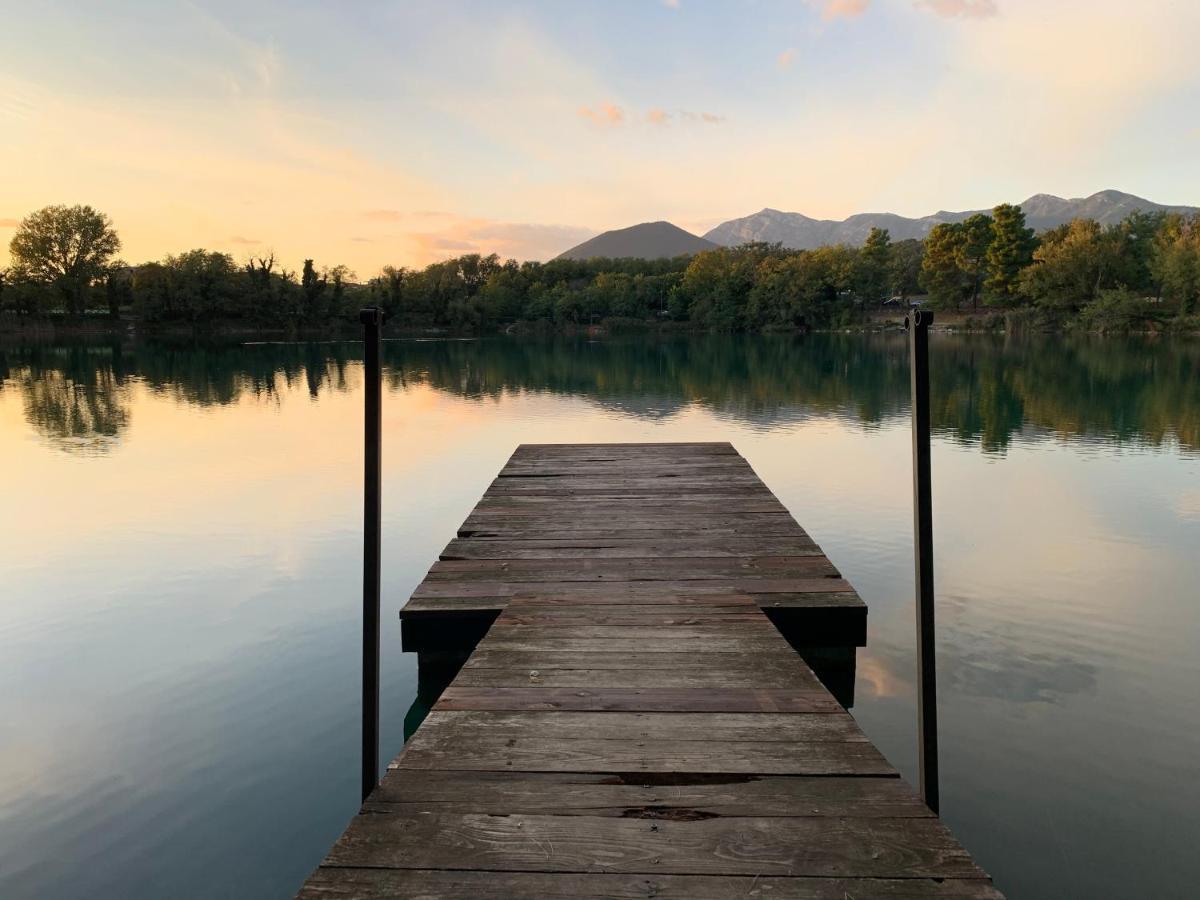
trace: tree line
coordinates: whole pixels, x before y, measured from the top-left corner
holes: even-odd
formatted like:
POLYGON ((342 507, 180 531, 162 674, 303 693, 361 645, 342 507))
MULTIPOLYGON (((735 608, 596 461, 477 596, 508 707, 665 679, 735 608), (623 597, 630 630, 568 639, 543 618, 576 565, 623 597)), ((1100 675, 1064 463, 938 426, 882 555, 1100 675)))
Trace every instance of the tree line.
POLYGON ((271 255, 238 262, 230 254, 196 249, 132 267, 119 259, 120 239, 109 218, 88 206, 44 208, 22 220, 10 245, 11 267, 0 273, 0 310, 21 316, 131 315, 148 326, 223 326, 299 330, 353 322, 360 306, 379 304, 399 327, 484 332, 526 323, 562 329, 603 323, 613 327, 665 321, 716 331, 774 331, 851 326, 863 322, 883 304, 906 307, 913 298, 939 309, 1023 311, 1048 325, 1078 324, 1100 330, 1180 323, 1200 328, 1200 216, 1136 212, 1115 226, 1081 218, 1036 236, 1018 206, 1003 204, 986 214, 935 226, 924 240, 891 241, 888 231, 873 228, 862 247, 831 246, 793 251, 776 244, 754 243, 671 259, 604 259, 522 262, 472 253, 419 268, 387 267, 363 284, 343 265, 318 268, 310 258, 298 273, 279 266, 271 255))

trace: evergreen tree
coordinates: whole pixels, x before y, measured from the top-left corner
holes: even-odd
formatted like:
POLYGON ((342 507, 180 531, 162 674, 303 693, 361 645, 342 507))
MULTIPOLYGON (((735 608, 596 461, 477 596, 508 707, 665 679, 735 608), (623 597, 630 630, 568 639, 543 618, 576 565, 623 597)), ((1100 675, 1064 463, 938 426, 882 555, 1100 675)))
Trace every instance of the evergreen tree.
POLYGON ((937 308, 956 308, 963 297, 965 277, 959 265, 960 246, 963 240, 963 229, 960 223, 940 223, 931 230, 925 241, 925 252, 921 267, 920 285, 929 295, 931 305, 937 308))
POLYGON ((975 214, 966 219, 961 226, 956 252, 956 261, 969 285, 971 307, 977 310, 980 290, 988 274, 987 259, 993 236, 993 219, 985 214, 975 214))
POLYGON ((856 289, 860 298, 868 303, 875 304, 882 301, 888 286, 889 267, 891 259, 891 244, 889 231, 872 226, 864 246, 858 254, 856 269, 856 289))
POLYGON ((1015 294, 1021 270, 1031 264, 1033 251, 1037 245, 1033 231, 1025 226, 1025 216, 1020 207, 1002 203, 993 209, 992 239, 985 255, 989 272, 985 285, 993 299, 1000 303, 1009 302, 1015 294))

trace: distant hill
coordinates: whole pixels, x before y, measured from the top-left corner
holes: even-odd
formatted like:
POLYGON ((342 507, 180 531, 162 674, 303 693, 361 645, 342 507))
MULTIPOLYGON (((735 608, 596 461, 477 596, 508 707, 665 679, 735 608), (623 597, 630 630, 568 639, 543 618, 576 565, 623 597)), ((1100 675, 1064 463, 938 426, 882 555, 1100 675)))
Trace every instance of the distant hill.
POLYGON ((560 254, 557 258, 581 260, 598 257, 615 258, 627 258, 632 257, 649 259, 674 257, 693 254, 716 248, 716 244, 692 234, 666 221, 657 221, 604 232, 560 254))
MULTIPOLYGON (((704 236, 708 241, 725 246, 735 246, 752 241, 777 242, 794 249, 810 249, 829 244, 862 245, 872 227, 887 228, 893 241, 911 238, 923 239, 936 224, 962 221, 977 212, 991 212, 987 209, 958 212, 941 211, 921 218, 908 218, 888 213, 859 213, 841 221, 813 219, 798 213, 789 213, 767 208, 753 215, 719 224, 704 236)), ((1091 218, 1103 224, 1117 223, 1135 211, 1173 211, 1187 213, 1198 212, 1196 207, 1162 205, 1128 194, 1113 190, 1105 190, 1084 198, 1066 199, 1046 194, 1037 194, 1020 203, 1029 226, 1040 232, 1078 218, 1091 218)))

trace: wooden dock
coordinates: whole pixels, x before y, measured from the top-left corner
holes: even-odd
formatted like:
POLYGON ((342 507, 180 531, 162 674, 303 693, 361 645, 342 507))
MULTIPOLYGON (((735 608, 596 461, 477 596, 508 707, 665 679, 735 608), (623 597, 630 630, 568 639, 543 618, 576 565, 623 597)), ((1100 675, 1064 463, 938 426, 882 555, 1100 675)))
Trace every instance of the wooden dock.
POLYGON ((768 615, 773 608, 815 614, 811 622, 853 631, 866 612, 858 596, 730 444, 521 445, 411 599, 404 619, 449 627, 490 615, 482 639, 299 896, 317 897, 794 898, 833 900, 880 898, 1001 898, 984 872, 922 803, 792 648, 768 615))

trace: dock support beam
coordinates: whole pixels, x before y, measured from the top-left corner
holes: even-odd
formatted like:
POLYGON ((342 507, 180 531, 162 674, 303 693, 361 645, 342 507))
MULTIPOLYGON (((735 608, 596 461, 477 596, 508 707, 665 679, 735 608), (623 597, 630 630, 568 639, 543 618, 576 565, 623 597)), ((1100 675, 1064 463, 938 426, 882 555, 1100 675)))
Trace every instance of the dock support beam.
POLYGON ((360 320, 364 327, 364 390, 365 412, 364 445, 364 512, 362 694, 362 751, 361 796, 364 801, 379 781, 380 590, 381 580, 381 344, 382 309, 372 307, 360 311, 360 320))
POLYGON ((920 793, 925 804, 936 814, 939 810, 934 577, 932 531, 929 369, 928 330, 934 316, 928 311, 914 310, 906 320, 910 338, 910 357, 912 409, 915 586, 916 600, 920 793))

